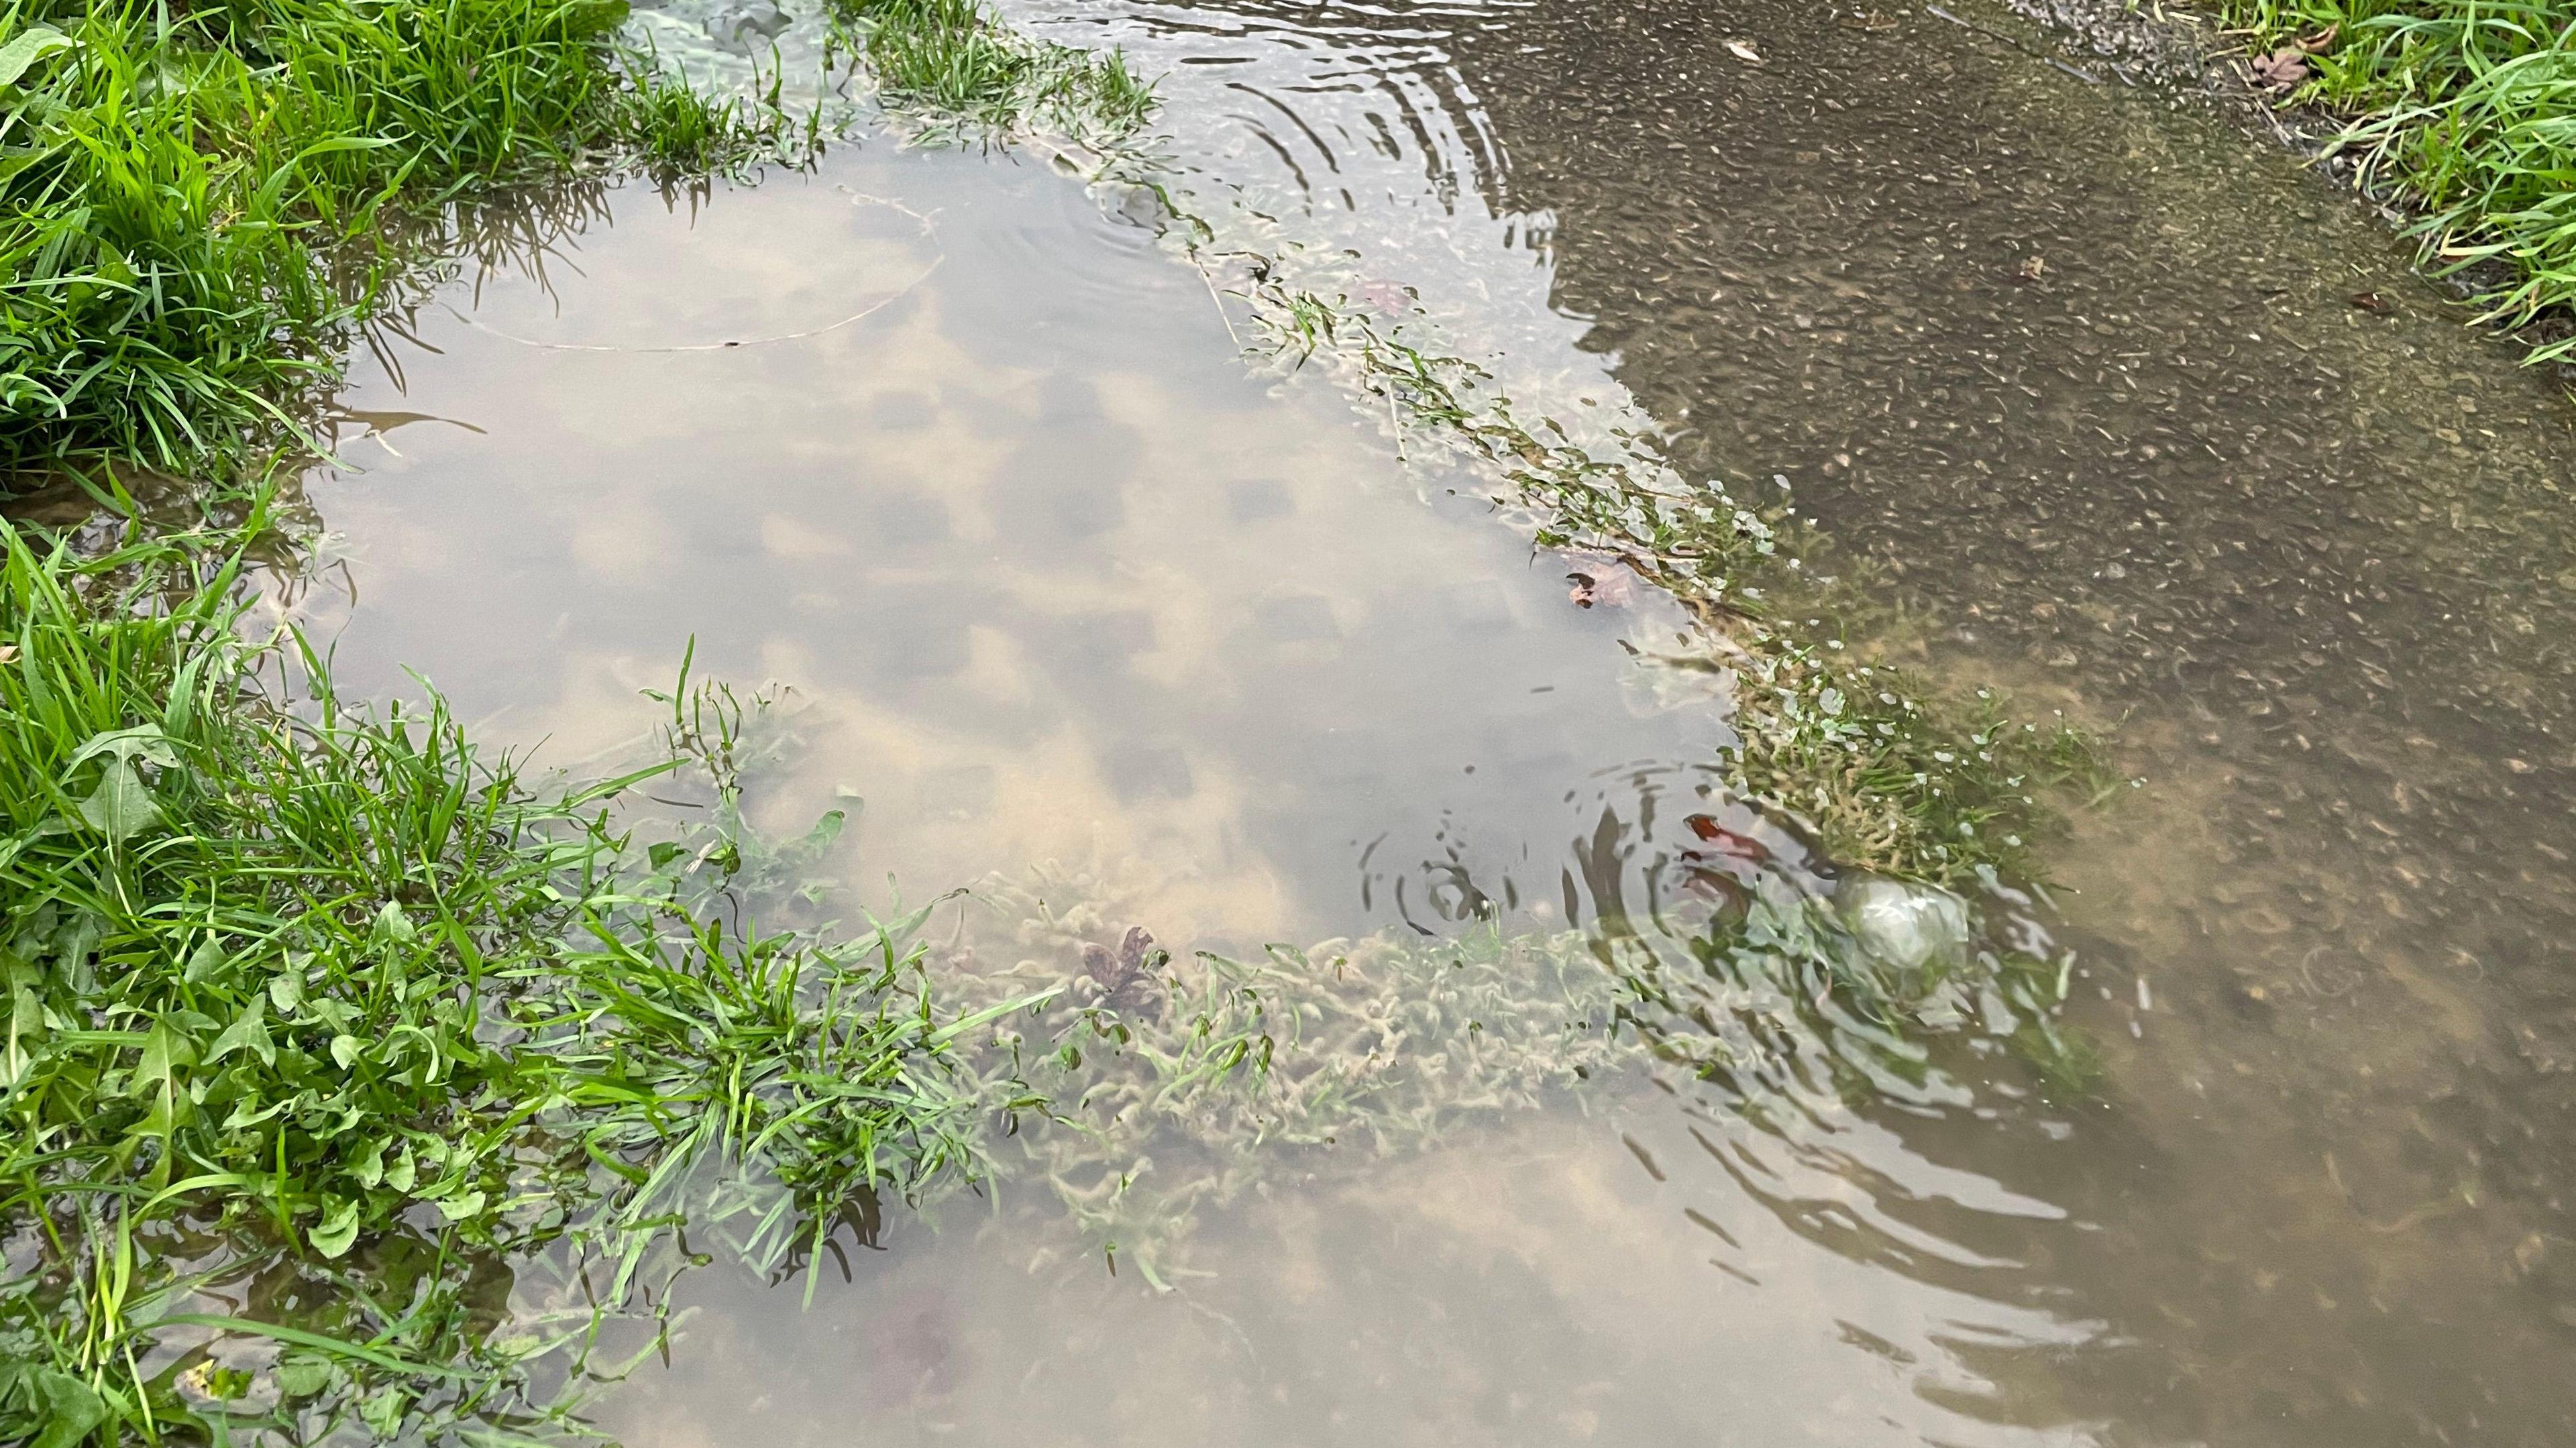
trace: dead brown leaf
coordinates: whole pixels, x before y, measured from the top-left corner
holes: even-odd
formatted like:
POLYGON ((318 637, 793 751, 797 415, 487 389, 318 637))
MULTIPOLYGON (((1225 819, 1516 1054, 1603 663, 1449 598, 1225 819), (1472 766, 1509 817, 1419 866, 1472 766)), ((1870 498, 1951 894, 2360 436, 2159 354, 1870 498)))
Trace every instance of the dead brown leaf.
POLYGON ((1636 599, 1634 574, 1619 559, 1606 555, 1575 553, 1567 556, 1579 571, 1570 571, 1566 576, 1570 584, 1569 597, 1578 607, 1591 608, 1597 605, 1612 607, 1632 607, 1636 599))
POLYGON ((2257 57, 2249 62, 2250 75, 2259 86, 2276 91, 2287 91, 2304 82, 2309 74, 2306 62, 2307 52, 2297 45, 2282 46, 2266 56, 2257 57))

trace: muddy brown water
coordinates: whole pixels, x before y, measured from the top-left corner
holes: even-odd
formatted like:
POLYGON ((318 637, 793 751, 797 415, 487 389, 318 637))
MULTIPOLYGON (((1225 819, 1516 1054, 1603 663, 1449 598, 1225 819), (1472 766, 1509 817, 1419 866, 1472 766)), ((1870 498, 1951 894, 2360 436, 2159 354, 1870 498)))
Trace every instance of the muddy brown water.
MULTIPOLYGON (((1663 426, 1686 473, 1786 485, 1822 527, 1858 640, 1946 679, 2107 724, 2140 789, 2085 817, 2056 860, 2083 1022, 2108 1064, 2096 1099, 2059 1107, 1988 1082, 1967 1106, 1836 1101, 1755 1122, 1689 1086, 1625 1083, 1374 1165, 1290 1163, 1201 1234, 1197 1277, 1167 1296, 1103 1271, 1033 1212, 949 1209, 895 1226, 816 1302, 709 1269, 670 1357, 606 1399, 602 1425, 636 1443, 858 1440, 1894 1443, 2541 1444, 2574 1440, 2576 999, 2568 984, 2572 415, 2564 397, 2420 281, 2374 218, 2203 111, 2070 75, 1924 11, 1673 4, 1058 4, 1013 7, 1042 34, 1123 46, 1164 85, 1166 146, 1189 184, 1415 289, 1445 326, 1550 406, 1630 400, 1663 426)), ((348 688, 394 691, 418 668, 495 736, 569 763, 635 734, 692 635, 705 671, 789 683, 794 752, 761 794, 782 827, 837 806, 858 817, 844 874, 920 893, 1053 859, 1171 939, 1223 948, 1385 928, 1443 931, 1485 898, 1549 919, 1600 911, 1604 838, 1653 849, 1655 798, 1691 794, 1725 708, 1623 650, 1673 623, 1653 608, 1584 610, 1463 480, 1416 467, 1321 381, 1250 376, 1202 280, 1038 165, 867 144, 802 177, 677 205, 639 189, 434 306, 352 386, 351 475, 311 483, 333 568, 295 606, 337 630, 348 688)))

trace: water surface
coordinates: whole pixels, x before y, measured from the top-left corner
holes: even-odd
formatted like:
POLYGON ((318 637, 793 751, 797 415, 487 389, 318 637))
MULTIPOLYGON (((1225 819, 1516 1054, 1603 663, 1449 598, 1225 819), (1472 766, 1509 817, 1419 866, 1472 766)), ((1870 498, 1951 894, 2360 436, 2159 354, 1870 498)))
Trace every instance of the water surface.
MULTIPOLYGON (((1045 34, 1124 44, 1166 94, 1165 145, 1224 242, 1305 243, 1416 292, 1440 327, 1543 407, 1651 416, 1687 473, 1783 482, 1822 524, 1854 637, 1964 687, 1988 681, 2107 726, 2144 788, 2090 817, 2058 859, 2082 1017, 2108 1058, 2098 1097, 2062 1105, 1955 1051, 1970 1096, 1885 1105, 1784 1067, 1775 1101, 1634 1080, 1386 1162, 1297 1163, 1209 1223, 1180 1293, 1110 1277, 1028 1203, 895 1225, 816 1306, 711 1272, 669 1368, 611 1400, 610 1425, 640 1442, 724 1440, 749 1413, 799 1439, 918 1435, 1064 1442, 1368 1433, 1430 1441, 2557 1443, 2576 1428, 2559 1372, 2576 1340, 2576 1235, 2565 1206, 2576 1035, 2565 966, 2570 456, 2565 402, 2415 280, 2376 225, 2280 156, 2155 95, 2086 83, 1928 13, 1670 4, 1166 5, 1019 6, 1045 34)), ((1675 625, 1652 605, 1581 610, 1466 480, 1415 468, 1325 385, 1248 377, 1205 282, 1035 165, 873 148, 694 210, 623 192, 533 280, 525 263, 455 292, 348 399, 354 414, 432 414, 351 449, 369 471, 314 485, 352 586, 314 592, 358 684, 419 667, 505 737, 576 756, 634 734, 691 634, 705 669, 793 685, 795 751, 762 793, 783 825, 836 805, 859 816, 846 877, 922 891, 1051 859, 1170 941, 1225 947, 1390 927, 1442 932, 1488 901, 1559 924, 1646 890, 1723 727, 1724 702, 1628 655, 1675 625)))
MULTIPOLYGON (((305 585, 278 600, 334 640, 344 689, 406 692, 411 671, 446 691, 484 739, 563 764, 608 757, 648 726, 689 642, 700 674, 783 685, 753 798, 784 832, 833 807, 855 819, 832 863, 852 900, 882 905, 986 878, 1189 951, 1386 932, 1429 940, 1495 917, 1517 932, 1654 916, 1713 791, 1728 702, 1706 679, 1652 663, 1681 620, 1642 590, 1578 606, 1562 570, 1493 516, 1473 480, 1418 466, 1322 380, 1255 376, 1200 279, 1044 169, 878 146, 842 151, 819 172, 689 201, 633 187, 433 299, 359 371, 343 400, 350 470, 307 483, 327 534, 305 585)), ((686 1320, 668 1364, 606 1400, 602 1424, 639 1443, 724 1438, 743 1414, 817 1442, 853 1431, 1087 1442, 1385 1430, 1426 1441, 1666 1436, 1719 1416, 1730 1441, 2058 1443, 2073 1431, 2027 1364, 2100 1336, 2089 1312, 1964 1239, 2064 1212, 1929 1160, 1852 1114, 1835 1045, 1793 1034, 1801 1050, 1741 1074, 1767 1117, 1674 1102, 1633 1070, 1529 1110, 1470 1112, 1429 1150, 1285 1149, 1212 1207, 1160 1294, 1069 1229, 1043 1191, 1004 1174, 990 1219, 970 1200, 843 1240, 817 1307, 717 1267, 683 1279, 686 1320), (1711 1363, 1772 1365, 1714 1388, 1711 1363)), ((1798 840, 1732 806, 1725 818, 1802 880, 1798 840)))
POLYGON ((2112 1070, 2104 1108, 2075 1152, 2030 1153, 2011 1138, 1909 1123, 1917 1145, 2063 1205, 2094 1230, 2030 1250, 2114 1324, 2122 1348, 2071 1362, 2064 1381, 2113 1441, 2563 1442, 2571 1409, 2555 1377, 2576 1337, 2566 1130, 2576 1038, 2567 968, 2569 434, 2563 396, 2473 333, 2363 211, 2207 114, 2147 92, 2090 84, 1926 11, 1540 2, 1510 5, 1083 7, 1058 12, 1172 62, 1177 84, 1225 75, 1317 227, 1368 241, 1388 213, 1314 178, 1354 163, 1381 178, 1409 168, 1494 255, 1543 239, 1538 281, 1553 311, 1588 324, 1578 344, 1666 428, 1685 471, 1787 482, 1856 584, 1845 621, 1890 654, 2110 725, 2146 790, 2093 821, 2059 862, 2112 1070), (1381 127, 1429 99, 1458 119, 1448 126, 1381 127))

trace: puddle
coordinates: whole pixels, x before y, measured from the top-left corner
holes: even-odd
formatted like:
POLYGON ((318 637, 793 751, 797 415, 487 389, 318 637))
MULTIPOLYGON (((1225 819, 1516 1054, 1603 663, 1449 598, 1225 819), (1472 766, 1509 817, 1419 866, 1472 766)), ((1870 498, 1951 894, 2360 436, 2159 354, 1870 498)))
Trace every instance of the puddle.
POLYGON ((1953 1222, 2054 1210, 1966 1178, 1932 1183, 1944 1196, 1903 1220, 1831 1195, 1840 1179, 1757 1135, 1650 1109, 1598 1120, 1529 1118, 1335 1188, 1280 1193, 1234 1214, 1207 1244, 1224 1273, 1159 1297, 1095 1273, 1072 1278, 1012 1220, 951 1222, 935 1240, 907 1240, 856 1261, 857 1286, 831 1282, 806 1314, 781 1308, 793 1291, 711 1273, 689 1279, 685 1295, 702 1316, 672 1368, 611 1399, 600 1425, 634 1448, 684 1448, 730 1441, 745 1420, 782 1443, 892 1442, 1171 1443, 1254 1440, 1320 1446, 1360 1434, 1387 1443, 2075 1444, 2087 1436, 1994 1367, 2075 1348, 2099 1325, 2063 1319, 2047 1301, 2001 1302, 1980 1293, 2003 1267, 1939 1236, 1953 1222), (1817 1244, 1818 1228, 1912 1259, 1910 1273, 1817 1244), (1781 1204, 1735 1188, 1728 1171, 1760 1175, 1781 1204))
POLYGON ((615 746, 652 722, 639 689, 669 686, 692 639, 701 675, 782 683, 795 757, 764 797, 782 823, 847 811, 848 876, 882 907, 887 872, 915 897, 1038 861, 1117 880, 1129 907, 1165 937, 1221 949, 1471 917, 1470 891, 1550 917, 1569 891, 1564 845, 1645 767, 1707 761, 1726 731, 1716 695, 1629 664, 1619 644, 1680 626, 1653 604, 1578 609, 1561 572, 1430 474, 1416 478, 1324 388, 1273 389, 1245 371, 1203 284, 1050 173, 880 147, 686 211, 638 187, 540 266, 482 280, 471 308, 424 308, 397 387, 381 363, 343 398, 357 423, 427 413, 347 447, 366 470, 316 495, 352 586, 314 591, 306 605, 337 637, 344 688, 399 692, 416 670, 491 737, 571 762, 615 746))
MULTIPOLYGON (((1394 971, 1394 997, 1290 998, 1354 1011, 1355 1040, 1283 1118, 1202 1120, 1123 1165, 1187 1243, 1118 1242, 1119 1276, 1039 1180, 1004 1173, 989 1223, 968 1200, 832 1244, 853 1277, 801 1311, 801 1278, 776 1289, 715 1269, 682 1278, 686 1321, 668 1362, 604 1400, 601 1423, 637 1443, 720 1437, 747 1410, 789 1435, 832 1438, 862 1409, 903 1433, 1172 1442, 1256 1423, 1322 1434, 1392 1424, 1422 1441, 1678 1432, 1713 1412, 1705 1364, 1751 1354, 1835 1389, 1787 1401, 1747 1378, 1736 1391, 1745 1441, 2071 1442, 2035 1363, 2097 1337, 2100 1324, 1958 1236, 2063 1213, 1916 1155, 1846 1105, 1868 1072, 1919 1102, 1968 1099, 1945 1074, 1877 1063, 1883 1031, 1808 1025, 1803 987, 1700 970, 1689 929, 1709 831, 1771 861, 1760 879, 1814 891, 1794 838, 1712 796, 1727 702, 1711 681, 1642 658, 1683 626, 1650 596, 1587 606, 1461 478, 1458 496, 1322 381, 1250 376, 1202 280, 1043 169, 872 145, 840 150, 817 174, 677 204, 641 186, 596 199, 547 244, 439 294, 352 377, 343 450, 364 469, 307 483, 323 532, 303 584, 275 601, 331 646, 351 696, 438 685, 485 740, 563 764, 611 756, 650 725, 686 651, 699 674, 786 685, 754 796, 789 834, 828 808, 851 817, 830 865, 857 900, 883 907, 998 874, 981 897, 1107 944, 1141 926, 1178 955, 1355 936, 1329 970, 1394 971), (1677 1117, 1610 1039, 1606 974, 1573 926, 1633 926, 1735 1048, 1734 1110, 1677 1117), (1534 945, 1489 981, 1439 953, 1490 918, 1534 945), (1857 1160, 1905 1204, 1885 1209, 1848 1179, 1857 1160), (1371 1075, 1382 1051, 1405 1051, 1411 1074, 1371 1075), (1549 986, 1547 952, 1589 984, 1549 986)), ((1051 943, 958 913, 977 961, 1051 943)))
MULTIPOLYGON (((1934 16, 1663 3, 1175 6, 1109 0, 1011 8, 1043 36, 1126 49, 1163 86, 1165 146, 1220 245, 1302 243, 1358 279, 1401 281, 1463 351, 1569 422, 1651 415, 1690 475, 1785 480, 1834 545, 1863 637, 1940 675, 2105 721, 2147 782, 2060 852, 2079 1006, 2110 1067, 2101 1099, 2061 1109, 1949 1051, 1964 1089, 1873 1102, 1801 1046, 1724 1091, 1619 1081, 1446 1135, 1431 1150, 1265 1179, 1208 1211, 1180 1294, 1109 1276, 1032 1193, 897 1223, 816 1301, 710 1270, 683 1284, 700 1311, 668 1361, 610 1396, 602 1422, 634 1443, 722 1442, 745 1414, 797 1441, 885 1435, 1078 1442, 1371 1432, 1410 1441, 2558 1443, 2576 1431, 2558 1375, 2576 1333, 2567 867, 2571 439, 2565 402, 2447 309, 2370 220, 2273 153, 2146 93, 2086 84, 1934 16)), ((691 209, 637 190, 421 316, 349 394, 356 475, 313 484, 337 578, 296 605, 335 636, 352 696, 433 678, 491 738, 573 761, 636 735, 693 636, 702 673, 786 682, 788 755, 759 793, 784 829, 838 807, 853 819, 833 869, 874 903, 1043 863, 1178 950, 1367 934, 1444 935, 1489 906, 1540 929, 1621 917, 1661 897, 1725 704, 1622 650, 1677 626, 1650 606, 1584 609, 1463 481, 1416 469, 1326 385, 1247 377, 1205 281, 1038 166, 871 146, 691 209)))
POLYGON ((1048 7, 1055 35, 1115 36, 1194 99, 1228 91, 1242 144, 1218 160, 1303 203, 1314 228, 1424 264, 1409 219, 1435 200, 1488 257, 1425 289, 1496 287, 1501 256, 1539 263, 1499 312, 1523 315, 1532 285, 1671 440, 1686 473, 1789 480, 1868 602, 1853 622, 1901 657, 2107 722, 2148 784, 2060 856, 2092 1020, 2110 1058, 2109 1101, 2064 1153, 1949 1123, 1898 1123, 1917 1148, 2060 1204, 2093 1230, 2026 1250, 2108 1322, 2119 1348, 2071 1358, 2059 1384, 2113 1441, 2562 1442, 2575 1425, 2557 1377, 2576 1328, 2576 1230, 2566 1202, 2576 1031, 2567 979, 2569 489, 2576 479, 2565 398, 2461 320, 2364 212, 2207 116, 2119 86, 2091 86, 1930 13, 1545 1, 1512 5, 1048 7), (1342 172, 1414 178, 1411 207, 1373 207, 1342 172))

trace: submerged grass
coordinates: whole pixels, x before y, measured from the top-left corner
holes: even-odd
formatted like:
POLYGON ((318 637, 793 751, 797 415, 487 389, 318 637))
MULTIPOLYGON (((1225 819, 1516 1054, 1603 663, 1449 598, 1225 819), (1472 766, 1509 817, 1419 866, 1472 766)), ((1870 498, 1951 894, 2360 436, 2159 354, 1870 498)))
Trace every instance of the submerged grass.
POLYGON ((1601 558, 1661 585, 1700 618, 1700 654, 1671 662, 1728 671, 1737 681, 1737 744, 1727 755, 1748 795, 1796 813, 1841 863, 1951 885, 1986 871, 2036 875, 2037 846, 2058 816, 2042 794, 2063 785, 2098 796, 2107 771, 2098 744, 2076 730, 2009 723, 1988 690, 1973 704, 1937 706, 1901 670, 1844 660, 1839 641, 1806 642, 1764 616, 1763 583, 1795 581, 1796 563, 1772 517, 1735 503, 1720 484, 1685 485, 1642 435, 1614 434, 1603 447, 1576 441, 1554 418, 1526 416, 1484 370, 1383 320, 1326 281, 1291 275, 1290 256, 1211 251, 1212 229, 1182 211, 1133 135, 1151 113, 1152 97, 1115 51, 1097 55, 1028 39, 970 0, 834 0, 834 14, 864 49, 887 107, 933 125, 986 136, 1049 129, 1064 133, 1088 155, 1057 155, 1132 208, 1141 195, 1202 265, 1240 274, 1235 292, 1276 355, 1296 365, 1323 358, 1364 394, 1384 401, 1399 431, 1417 432, 1494 474, 1541 546, 1601 558))
POLYGON ((778 138, 778 122, 620 66, 611 43, 625 0, 232 0, 214 7, 157 0, 9 0, 0 11, 0 475, 85 457, 197 472, 239 464, 256 444, 290 436, 332 378, 339 330, 371 309, 412 252, 388 236, 396 213, 417 214, 460 196, 634 154, 681 171, 727 164, 778 138))
MULTIPOLYGON (((959 0, 843 0, 845 14, 878 16, 870 47, 887 104, 933 123, 1004 135, 1054 120, 1086 155, 1056 154, 1133 217, 1141 196, 1215 286, 1221 272, 1283 371, 1321 362, 1389 418, 1397 434, 1459 456, 1500 485, 1495 501, 1568 562, 1629 570, 1664 589, 1696 618, 1697 631, 1652 645, 1664 665, 1730 676, 1735 740, 1721 761, 1738 797, 1811 837, 1860 899, 1893 902, 1897 915, 1942 921, 1939 940, 1888 958, 1839 897, 1749 897, 1700 921, 1687 967, 1663 960, 1625 925, 1598 937, 1494 937, 1486 944, 1524 981, 1534 960, 1556 968, 1589 954, 1588 990, 1561 990, 1521 1048, 1525 1062, 1567 1057, 1566 1022, 1594 1029, 1611 999, 1659 1057, 1716 1076, 1752 1069, 1786 1038, 1745 1028, 1748 1001, 1835 1041, 1833 1068, 1900 1094, 1925 1090, 1923 1033, 1946 1033, 1979 1016, 2056 1092, 2080 1091, 2092 1076, 2087 1046, 2058 1022, 2066 991, 2063 965, 2004 945, 2027 898, 2004 881, 2042 877, 2041 849, 2071 802, 2099 803, 2116 786, 2101 741, 2076 727, 2015 722, 1992 689, 1949 699, 1896 667, 1863 661, 1777 607, 1831 605, 1831 589, 1801 574, 1789 517, 1738 504, 1719 483, 1680 479, 1642 427, 1578 440, 1557 418, 1517 405, 1486 372, 1375 303, 1355 305, 1345 257, 1218 247, 1214 227, 1187 212, 1133 135, 1145 105, 1095 108, 1116 123, 1086 131, 1046 114, 999 57, 1025 42, 959 0), (987 76, 981 85, 910 83, 911 47, 958 56, 950 73, 987 76)), ((1283 1132, 1300 1112, 1251 1105, 1276 1083, 1205 1055, 1215 1041, 1274 1053, 1283 1037, 1261 1026, 1335 1015, 1331 994, 1355 967, 1371 999, 1409 1010, 1470 964, 1472 941, 1435 949, 1382 940, 1320 946, 1289 967, 1206 960, 1167 974, 1163 998, 1197 1006, 1146 1022, 1087 1007, 1082 1018, 1134 1084, 1108 1093, 1133 1108, 1080 1126, 1081 1149, 1044 1159, 1044 1172, 1077 1217, 1152 1260, 1198 1201, 1227 1195, 1248 1112, 1283 1132), (1141 1192, 1149 1141, 1189 1146, 1193 1167, 1141 1192), (1205 1092, 1231 1081, 1228 1123, 1211 1132, 1205 1092), (1311 967, 1332 960, 1330 985, 1311 967)), ((1351 1126, 1433 1115, 1478 1095, 1472 1070, 1448 1098, 1408 1077, 1391 1106, 1349 1097, 1326 1117, 1351 1126)), ((1023 970, 1078 992, 1100 976, 1058 953, 1023 970)), ((1053 68, 1113 98, 1130 91, 1068 54, 1053 68)), ((1065 1080, 1045 1094, 1076 1114, 1101 1082, 1065 1080)), ((1404 1068, 1447 1078, 1452 1065, 1437 1052, 1404 1068)))
POLYGON ((882 100, 890 109, 992 134, 1039 126, 1088 140, 1126 135, 1146 120, 1154 106, 1153 89, 1130 69, 1119 51, 1095 52, 1030 39, 972 0, 831 0, 832 17, 853 48, 865 56, 882 100))
POLYGON ((967 943, 932 957, 939 979, 965 1009, 1041 1001, 994 1018, 963 1053, 989 1100, 1025 1092, 1008 1138, 990 1143, 997 1183, 1035 1183, 1092 1250, 1165 1290, 1191 1274, 1191 1238, 1202 1216, 1289 1181, 1431 1148, 1466 1128, 1498 1123, 1546 1104, 1582 1106, 1587 1084, 1641 1072, 1698 1082, 1738 1112, 1776 1125, 1871 1097, 1934 1105, 1972 1099, 1936 1055, 2019 1055, 2043 1097, 2081 1093, 2092 1071, 2088 1047, 2061 1025, 2068 964, 2016 949, 2013 929, 1975 926, 1961 897, 1881 880, 1829 897, 1762 869, 1728 874, 1689 854, 1641 865, 1644 906, 1577 930, 1504 913, 1490 901, 1442 938, 1397 928, 1234 960, 1205 952, 1183 959, 1159 949, 1114 884, 1048 867, 973 890, 967 943))
MULTIPOLYGON (((2422 213, 2413 228, 2435 264, 2449 273, 2501 262, 2508 278, 2484 290, 2485 319, 2515 327, 2564 312, 2576 298, 2576 4, 2544 0, 2217 0, 2224 22, 2247 29, 2260 50, 2307 41, 2309 77, 2294 96, 2349 120, 2332 147, 2357 159, 2359 184, 2379 197, 2407 202, 2422 213)), ((2576 346, 2575 333, 2535 347, 2533 361, 2566 357, 2576 346)))
POLYGON ((1837 863, 1952 886, 1991 870, 2028 879, 2042 874, 2037 845, 2056 829, 2062 788, 2098 796, 2108 771, 2098 742, 2075 729, 2012 722, 1991 689, 1971 701, 1942 701, 1898 668, 1851 659, 1839 639, 1807 639, 1776 616, 1765 586, 1808 597, 1786 511, 1763 512, 1736 502, 1720 483, 1685 484, 1643 435, 1620 432, 1580 443, 1552 418, 1530 419, 1475 363, 1419 349, 1365 307, 1284 278, 1274 258, 1254 259, 1239 290, 1277 353, 1296 366, 1321 359, 1393 412, 1397 426, 1445 443, 1500 477, 1499 502, 1520 515, 1537 543, 1600 567, 1623 568, 1658 585, 1693 613, 1700 629, 1662 654, 1667 666, 1723 672, 1733 680, 1735 742, 1724 755, 1746 797, 1796 815, 1837 863))

